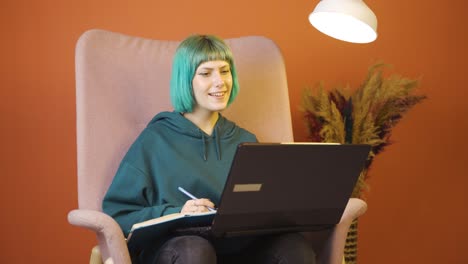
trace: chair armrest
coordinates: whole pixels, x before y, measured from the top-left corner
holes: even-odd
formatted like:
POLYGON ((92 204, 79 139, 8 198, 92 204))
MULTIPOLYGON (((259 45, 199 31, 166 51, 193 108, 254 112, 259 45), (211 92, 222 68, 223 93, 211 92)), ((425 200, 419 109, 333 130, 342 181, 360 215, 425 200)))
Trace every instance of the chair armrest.
POLYGON ((367 203, 364 201, 358 198, 350 198, 343 214, 339 224, 337 225, 340 225, 344 223, 348 223, 348 229, 351 222, 355 219, 356 219, 365 213, 367 209, 367 203))
POLYGON ((114 219, 106 214, 99 211, 80 209, 69 211, 68 218, 69 223, 73 225, 86 228, 95 232, 99 242, 99 246, 103 257, 103 261, 118 264, 130 264, 131 262, 125 238, 120 227, 114 219))
POLYGON ((363 200, 356 198, 350 198, 341 219, 339 223, 335 227, 330 237, 324 246, 323 250, 318 259, 318 264, 341 264, 343 260, 344 252, 344 248, 348 231, 354 219, 356 219, 365 213, 367 209, 367 204, 363 200))

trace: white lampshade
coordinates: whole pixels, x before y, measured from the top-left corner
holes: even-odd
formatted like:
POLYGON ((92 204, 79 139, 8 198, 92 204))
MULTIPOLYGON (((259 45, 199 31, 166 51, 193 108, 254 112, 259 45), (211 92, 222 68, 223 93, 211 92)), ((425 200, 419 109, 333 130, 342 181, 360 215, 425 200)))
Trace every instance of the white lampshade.
POLYGON ((337 39, 349 42, 358 43, 368 43, 374 41, 377 37, 377 18, 370 8, 361 0, 321 0, 314 10, 309 16, 309 21, 316 29, 325 34, 337 39))

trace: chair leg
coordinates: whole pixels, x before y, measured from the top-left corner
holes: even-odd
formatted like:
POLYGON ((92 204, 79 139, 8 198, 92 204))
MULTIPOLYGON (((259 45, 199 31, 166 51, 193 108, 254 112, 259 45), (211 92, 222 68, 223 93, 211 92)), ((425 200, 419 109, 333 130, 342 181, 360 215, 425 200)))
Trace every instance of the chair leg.
POLYGON ((97 245, 95 246, 94 246, 91 252, 90 260, 90 264, 103 264, 102 259, 101 253, 98 245, 97 245))

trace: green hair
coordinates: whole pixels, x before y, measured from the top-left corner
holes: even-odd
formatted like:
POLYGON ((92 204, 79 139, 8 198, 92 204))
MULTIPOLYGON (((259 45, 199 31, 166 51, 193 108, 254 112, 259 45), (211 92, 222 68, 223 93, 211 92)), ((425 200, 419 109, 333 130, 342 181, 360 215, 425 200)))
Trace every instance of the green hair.
POLYGON ((173 61, 170 85, 170 94, 173 107, 176 112, 192 112, 195 104, 195 100, 193 92, 192 80, 199 65, 205 62, 219 60, 225 61, 229 64, 233 82, 230 97, 228 101, 228 106, 233 102, 238 93, 239 89, 237 74, 235 67, 231 50, 223 40, 213 35, 192 35, 181 42, 176 51, 173 61))

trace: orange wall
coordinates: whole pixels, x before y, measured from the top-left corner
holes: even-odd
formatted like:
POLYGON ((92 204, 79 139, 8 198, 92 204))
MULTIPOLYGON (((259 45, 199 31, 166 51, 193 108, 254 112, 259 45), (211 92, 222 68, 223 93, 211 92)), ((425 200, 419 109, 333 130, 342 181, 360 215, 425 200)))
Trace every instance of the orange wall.
POLYGON ((327 85, 350 83, 354 87, 362 81, 369 66, 378 59, 394 65, 394 71, 409 77, 422 77, 421 90, 429 96, 428 100, 414 108, 394 130, 393 137, 395 143, 376 159, 372 170, 371 191, 368 196, 369 212, 360 220, 359 263, 463 263, 468 247, 468 216, 466 187, 468 183, 466 172, 468 142, 464 137, 468 128, 465 100, 467 77, 467 1, 394 0, 390 1, 367 0, 379 18, 379 39, 370 45, 357 45, 341 42, 322 35, 309 25, 307 17, 319 0, 249 0, 225 1, 185 0, 173 1, 151 0, 127 1, 121 0, 103 1, 3 0, 0 5, 1 49, 0 123, 1 127, 0 176, 2 180, 0 196, 2 237, 0 263, 44 263, 86 263, 95 240, 91 232, 71 226, 66 221, 67 212, 77 206, 76 189, 74 58, 74 46, 79 35, 87 29, 100 28, 149 38, 180 39, 191 33, 214 33, 226 38, 248 35, 264 35, 276 41, 283 51, 287 69, 296 141, 306 140, 306 132, 298 107, 302 89, 323 79, 327 85))

